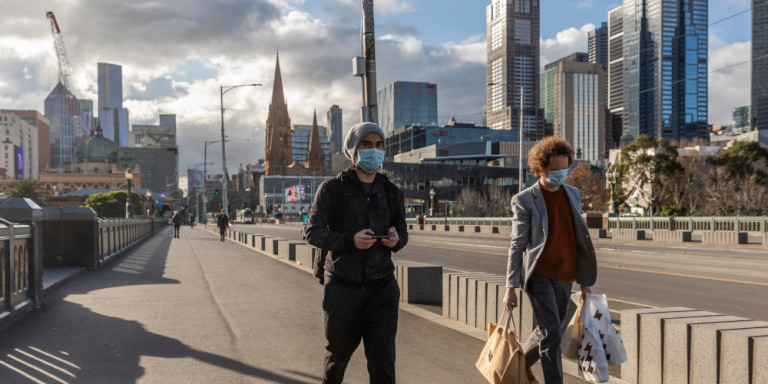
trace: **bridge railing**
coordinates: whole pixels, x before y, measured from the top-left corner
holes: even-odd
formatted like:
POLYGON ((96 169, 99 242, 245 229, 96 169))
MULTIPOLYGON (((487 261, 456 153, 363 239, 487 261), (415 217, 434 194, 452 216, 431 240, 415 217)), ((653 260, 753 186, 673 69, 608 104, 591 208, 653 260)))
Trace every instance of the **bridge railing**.
POLYGON ((98 219, 97 238, 98 244, 96 248, 97 262, 99 266, 113 257, 139 240, 165 225, 166 225, 166 220, 162 218, 148 218, 120 219, 98 219))
POLYGON ((31 225, 14 223, 0 218, 0 318, 13 314, 14 309, 27 304, 31 309, 32 302, 33 270, 33 259, 30 255, 33 245, 33 237, 31 225))
MULTIPOLYGON (((611 217, 607 219, 607 229, 629 229, 650 231, 657 230, 671 230, 695 232, 747 232, 765 234, 768 229, 768 216, 736 216, 734 217, 611 217)), ((482 226, 503 227, 512 226, 512 217, 490 217, 486 218, 476 217, 453 217, 449 218, 427 217, 423 219, 423 225, 474 226, 482 226)), ((420 224, 419 219, 415 218, 407 218, 405 224, 412 225, 420 224)))

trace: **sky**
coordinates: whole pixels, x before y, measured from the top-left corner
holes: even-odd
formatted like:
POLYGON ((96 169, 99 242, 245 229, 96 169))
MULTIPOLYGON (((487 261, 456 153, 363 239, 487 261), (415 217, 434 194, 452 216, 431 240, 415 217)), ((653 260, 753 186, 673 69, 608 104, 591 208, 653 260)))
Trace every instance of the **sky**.
MULTIPOLYGON (((219 86, 259 83, 264 86, 238 88, 224 95, 228 171, 233 174, 240 164, 252 163, 264 156, 265 127, 272 90, 276 55, 278 51, 285 94, 292 124, 311 124, 316 109, 319 125, 326 125, 326 112, 333 103, 343 108, 344 130, 360 120, 361 80, 352 76, 352 58, 360 55, 360 0, 60 0, 56 1, 0 0, 0 109, 29 109, 43 111, 43 102, 58 81, 58 65, 46 10, 56 13, 71 64, 76 97, 97 101, 97 62, 123 65, 123 106, 129 109, 131 124, 159 124, 159 114, 176 114, 180 173, 185 175, 187 166, 203 162, 203 142, 221 138, 219 86)), ((439 123, 444 124, 454 115, 458 121, 482 123, 481 111, 486 99, 485 12, 490 0, 375 0, 378 89, 394 81, 423 81, 437 84, 439 123)), ((731 108, 749 104, 751 0, 709 0, 709 121, 715 125, 731 123, 731 108)), ((546 0, 541 11, 541 66, 574 52, 587 50, 587 33, 607 20, 607 12, 620 4, 619 0, 546 0)), ((209 147, 209 173, 221 168, 221 150, 214 144, 209 147)))

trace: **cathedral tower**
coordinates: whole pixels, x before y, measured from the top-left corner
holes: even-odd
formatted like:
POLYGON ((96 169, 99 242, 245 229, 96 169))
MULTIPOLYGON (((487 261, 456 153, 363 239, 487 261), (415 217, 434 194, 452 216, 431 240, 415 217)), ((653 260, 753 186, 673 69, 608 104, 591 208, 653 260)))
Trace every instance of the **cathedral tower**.
POLYGON ((266 125, 265 175, 285 175, 287 166, 291 164, 291 153, 292 149, 291 138, 291 123, 287 108, 287 104, 285 100, 279 63, 279 57, 277 55, 272 98, 269 109, 268 117, 266 125))

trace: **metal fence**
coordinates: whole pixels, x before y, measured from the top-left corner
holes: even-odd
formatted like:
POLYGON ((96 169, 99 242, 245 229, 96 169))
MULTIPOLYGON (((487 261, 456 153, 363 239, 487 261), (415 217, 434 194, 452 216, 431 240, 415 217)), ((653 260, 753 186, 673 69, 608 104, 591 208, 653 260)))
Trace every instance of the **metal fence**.
POLYGON ((140 239, 162 226, 166 225, 166 220, 161 218, 136 218, 134 219, 98 219, 98 243, 97 250, 99 263, 103 263, 140 239))
MULTIPOLYGON (((657 230, 675 230, 695 232, 722 231, 765 233, 768 226, 768 216, 755 217, 738 216, 734 217, 614 217, 608 218, 608 229, 633 229, 650 231, 657 230)), ((511 226, 513 219, 508 217, 488 218, 470 218, 466 217, 440 218, 432 218, 428 217, 424 219, 423 225, 438 225, 491 226, 500 227, 511 226)), ((405 223, 415 225, 420 223, 417 218, 408 218, 405 223)))
POLYGON ((6 312, 10 312, 21 303, 31 298, 32 293, 30 289, 33 278, 33 261, 30 255, 32 244, 32 229, 30 225, 14 223, 0 219, 0 315, 6 312))

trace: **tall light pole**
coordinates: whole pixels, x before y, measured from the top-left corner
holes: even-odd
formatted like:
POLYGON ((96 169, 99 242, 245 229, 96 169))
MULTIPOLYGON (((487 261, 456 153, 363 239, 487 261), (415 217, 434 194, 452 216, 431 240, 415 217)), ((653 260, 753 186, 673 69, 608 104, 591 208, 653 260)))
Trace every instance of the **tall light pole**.
MULTIPOLYGON (((518 187, 519 185, 518 193, 522 191, 523 189, 523 148, 524 131, 523 104, 524 89, 521 85, 520 90, 520 120, 519 124, 520 129, 519 136, 519 170, 518 187)), ((488 86, 495 86, 502 85, 508 88, 508 84, 504 83, 490 82, 485 84, 488 86)))
POLYGON ((203 217, 207 220, 207 198, 206 194, 207 186, 207 149, 208 145, 214 144, 219 142, 221 140, 217 140, 213 141, 204 141, 204 160, 203 189, 203 217))
POLYGON ((223 175, 222 198, 222 207, 229 217, 227 193, 228 180, 226 165, 225 142, 224 114, 225 110, 223 106, 223 95, 227 92, 236 88, 248 86, 260 86, 263 84, 244 84, 232 86, 220 86, 221 115, 221 133, 222 153, 222 157, 223 165, 222 163, 223 175))

